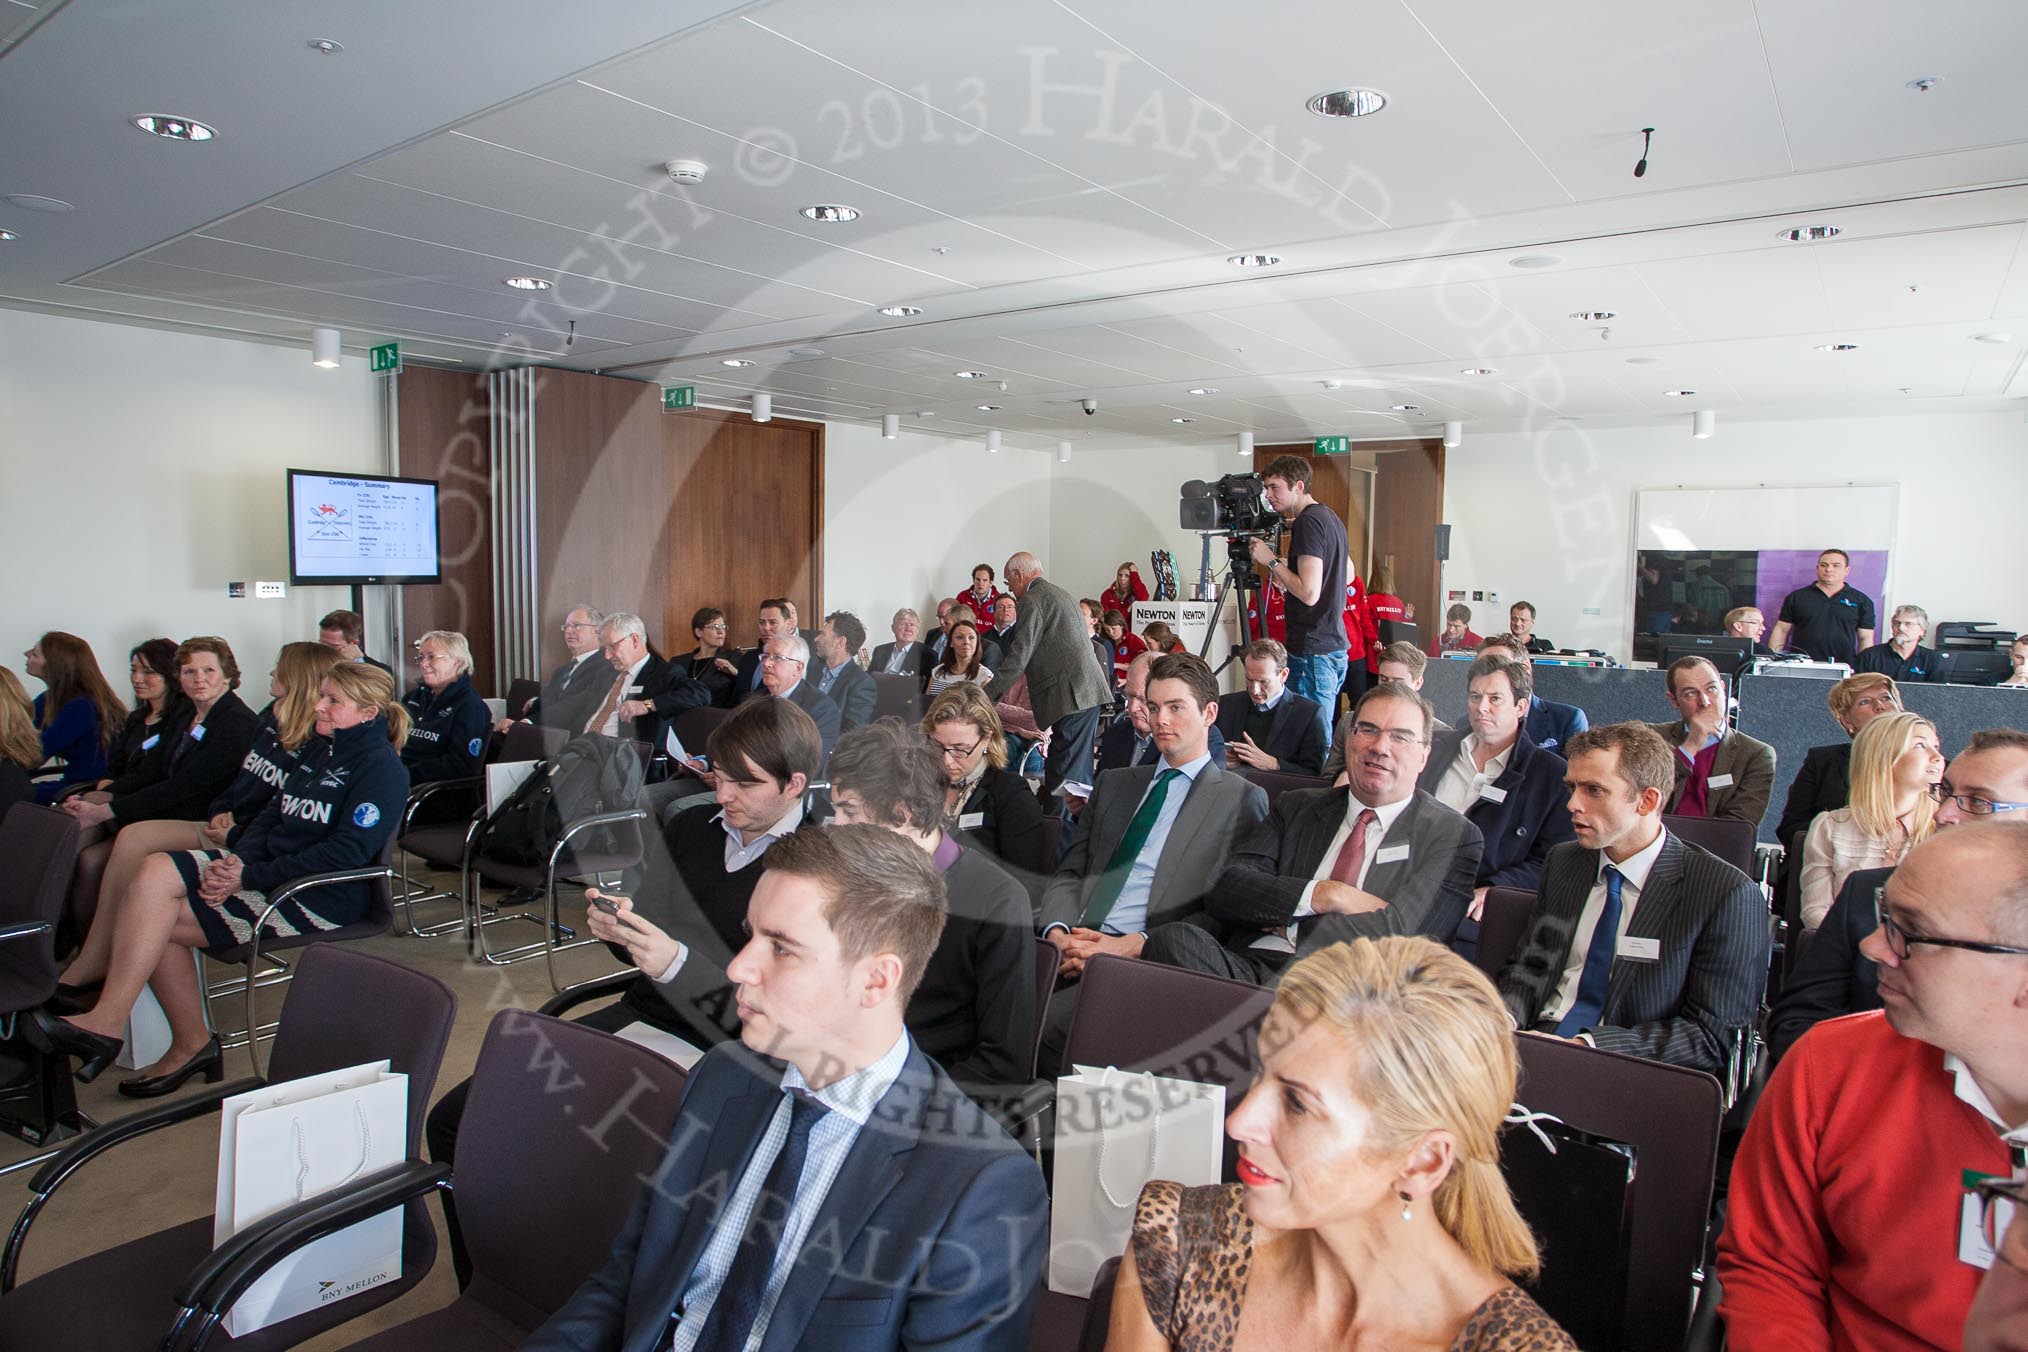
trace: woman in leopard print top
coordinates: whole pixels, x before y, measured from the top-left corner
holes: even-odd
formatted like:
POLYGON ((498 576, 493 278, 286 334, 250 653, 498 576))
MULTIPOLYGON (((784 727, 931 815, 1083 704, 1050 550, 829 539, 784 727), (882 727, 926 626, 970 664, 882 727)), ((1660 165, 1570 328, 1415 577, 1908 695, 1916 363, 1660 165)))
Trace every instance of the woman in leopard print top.
POLYGON ((1497 1135, 1515 1089, 1516 1061, 1509 1025, 1491 983, 1471 965, 1427 938, 1393 937, 1331 946, 1292 966, 1283 977, 1260 1038, 1261 1075, 1227 1123, 1240 1148, 1240 1184, 1195 1188, 1155 1180, 1144 1190, 1113 1302, 1108 1352, 1299 1352, 1312 1348, 1386 1349, 1393 1352, 1576 1352, 1573 1341, 1510 1280, 1536 1271, 1538 1250, 1499 1173, 1497 1135))

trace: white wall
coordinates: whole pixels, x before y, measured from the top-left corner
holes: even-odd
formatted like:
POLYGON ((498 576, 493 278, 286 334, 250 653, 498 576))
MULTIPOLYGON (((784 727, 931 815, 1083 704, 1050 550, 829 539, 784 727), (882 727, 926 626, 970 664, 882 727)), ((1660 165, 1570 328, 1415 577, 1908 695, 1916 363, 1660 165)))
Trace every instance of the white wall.
POLYGON ((1625 659, 1629 642, 1635 494, 1639 488, 1891 483, 1900 486, 1897 524, 1881 618, 1896 604, 1921 604, 1934 619, 1989 619, 2010 628, 2028 627, 2028 588, 2018 563, 2021 505, 2028 500, 2028 427, 2017 412, 1755 422, 1720 417, 1714 438, 1697 442, 1688 435, 1688 416, 1656 427, 1593 429, 1563 424, 1538 433, 1468 433, 1447 459, 1444 519, 1453 525, 1451 558, 1443 573, 1445 589, 1497 591, 1498 605, 1472 603, 1478 633, 1505 628, 1506 606, 1521 598, 1538 606, 1538 630, 1560 644, 1601 648, 1625 659))
POLYGON ((283 601, 227 600, 228 580, 288 579, 284 468, 383 471, 371 378, 354 354, 335 372, 311 367, 307 341, 300 350, 0 308, 0 579, 0 660, 20 672, 20 653, 47 629, 67 629, 90 641, 114 689, 126 697, 126 649, 148 636, 217 633, 234 645, 257 707, 266 701, 266 673, 283 641, 315 637, 315 619, 349 600, 345 587, 291 588, 283 601))
POLYGON ((989 454, 977 438, 959 439, 905 431, 893 442, 882 438, 876 425, 835 422, 827 424, 825 442, 824 609, 850 611, 866 623, 869 646, 888 640, 890 616, 903 604, 914 608, 934 627, 934 602, 968 585, 971 567, 985 561, 998 573, 1005 560, 1020 549, 1041 552, 1050 546, 1051 459, 1037 452, 1011 449, 989 454))
MULTIPOLYGON (((1227 442, 1220 445, 1077 450, 1070 466, 1059 465, 1049 456, 1052 473, 1049 554, 1044 558, 1048 574, 1076 596, 1094 596, 1111 583, 1119 563, 1132 559, 1152 591, 1149 555, 1158 548, 1173 551, 1183 594, 1189 596, 1200 572, 1200 537, 1178 526, 1180 484, 1191 479, 1211 480, 1247 466, 1227 442)), ((1219 541, 1214 549, 1213 568, 1224 570, 1224 545, 1219 541)))

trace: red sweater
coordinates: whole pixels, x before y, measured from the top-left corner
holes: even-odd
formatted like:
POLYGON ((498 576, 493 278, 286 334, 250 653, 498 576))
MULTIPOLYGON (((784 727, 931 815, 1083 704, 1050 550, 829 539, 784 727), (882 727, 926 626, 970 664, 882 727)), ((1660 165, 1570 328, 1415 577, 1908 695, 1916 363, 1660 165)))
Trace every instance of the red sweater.
POLYGON ((1728 1343, 1733 1352, 1891 1352, 1957 1349, 1982 1271, 1957 1259, 1963 1169, 2001 1175, 2010 1171, 2009 1150, 1992 1122, 1955 1095, 1955 1081, 1937 1047, 1899 1035, 1879 1011, 1819 1023, 1781 1062, 1753 1113, 1731 1175, 1728 1220, 1717 1249, 1728 1343))

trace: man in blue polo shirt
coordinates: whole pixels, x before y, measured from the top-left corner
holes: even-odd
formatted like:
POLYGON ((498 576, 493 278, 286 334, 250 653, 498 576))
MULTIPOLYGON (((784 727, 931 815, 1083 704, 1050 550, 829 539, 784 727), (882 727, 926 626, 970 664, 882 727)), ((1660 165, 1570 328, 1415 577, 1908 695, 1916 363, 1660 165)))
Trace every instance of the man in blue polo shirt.
POLYGON ((1821 552, 1816 563, 1817 581, 1792 592, 1784 599, 1769 645, 1777 651, 1798 651, 1817 660, 1856 664, 1859 651, 1874 646, 1876 619, 1873 599, 1845 584, 1851 561, 1845 550, 1833 548, 1821 552))

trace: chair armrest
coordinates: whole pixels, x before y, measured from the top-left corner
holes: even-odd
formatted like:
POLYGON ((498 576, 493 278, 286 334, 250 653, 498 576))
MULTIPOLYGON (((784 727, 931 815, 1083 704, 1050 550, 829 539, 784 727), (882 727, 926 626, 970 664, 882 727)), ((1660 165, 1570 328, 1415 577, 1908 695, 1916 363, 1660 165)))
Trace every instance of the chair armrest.
POLYGON ((261 924, 265 924, 268 916, 285 901, 291 900, 304 892, 330 886, 359 881, 392 880, 394 872, 391 866, 376 865, 309 875, 290 881, 269 895, 267 909, 261 918, 261 924))
POLYGON ((637 825, 648 818, 648 811, 642 807, 607 813, 595 814, 571 822, 558 839, 550 852, 549 863, 552 869, 558 866, 571 840, 582 831, 604 826, 632 822, 637 825))
POLYGON ((21 922, 0 927, 0 941, 47 935, 51 933, 53 927, 47 922, 21 922))
MULTIPOLYGON (((405 807, 401 825, 397 834, 406 834, 410 829, 416 812, 425 801, 436 794, 453 789, 483 789, 485 781, 483 776, 425 782, 411 788, 405 807)), ((483 817, 483 799, 474 812, 475 817, 483 817)))
POLYGON ((554 1017, 587 1002, 622 990, 643 974, 637 968, 626 968, 576 984, 556 995, 539 1007, 538 1013, 554 1017))
POLYGON ((226 1098, 263 1087, 267 1082, 260 1078, 245 1078, 134 1112, 71 1140, 37 1171, 28 1184, 32 1196, 15 1223, 0 1259, 0 1294, 13 1289, 20 1256, 30 1226, 56 1189, 87 1162, 114 1146, 159 1129, 203 1116, 215 1111, 226 1098))
POLYGON ((446 1186, 451 1178, 451 1165, 410 1160, 364 1177, 355 1184, 316 1196, 272 1215, 228 1238, 191 1271, 177 1290, 177 1301, 184 1313, 180 1323, 196 1313, 203 1321, 189 1346, 195 1352, 235 1302, 276 1263, 305 1246, 356 1223, 446 1186))

